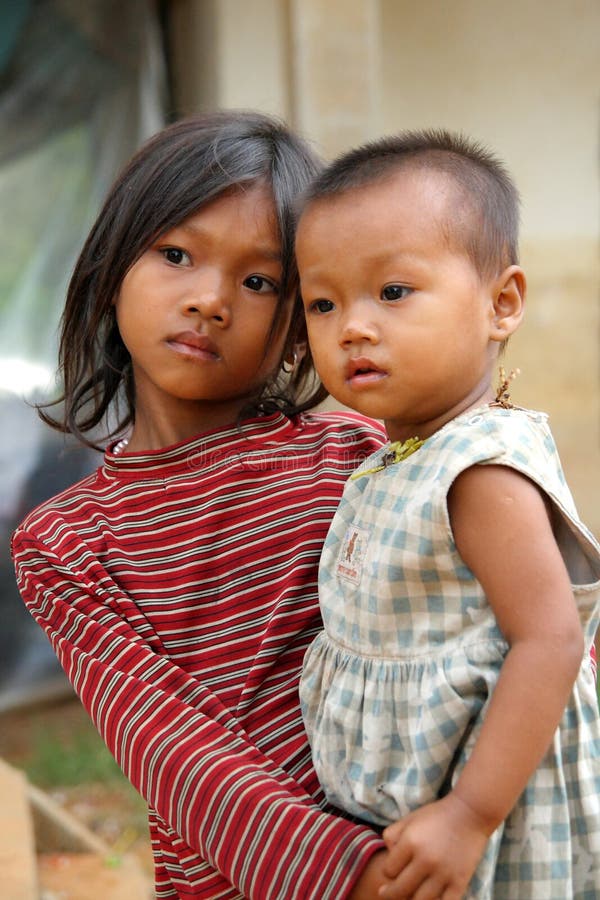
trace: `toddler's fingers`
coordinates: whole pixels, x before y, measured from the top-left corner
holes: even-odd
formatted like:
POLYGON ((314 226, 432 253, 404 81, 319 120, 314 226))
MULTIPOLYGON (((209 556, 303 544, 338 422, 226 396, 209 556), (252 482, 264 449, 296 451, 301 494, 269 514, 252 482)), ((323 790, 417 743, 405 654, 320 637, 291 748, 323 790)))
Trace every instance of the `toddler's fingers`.
POLYGON ((388 845, 388 850, 383 869, 384 875, 391 879, 396 879, 411 862, 413 855, 413 848, 404 842, 396 842, 388 845))
MULTIPOLYGON (((386 900, 411 900, 423 884, 429 877, 429 869, 420 861, 410 858, 406 865, 399 867, 397 876, 388 876, 393 878, 393 882, 382 887, 379 892, 380 896, 386 900)), ((387 874, 388 864, 383 871, 387 874)), ((436 896, 433 894, 431 900, 436 896)))
POLYGON ((464 894, 463 890, 457 888, 452 886, 448 886, 440 896, 440 900, 462 900, 464 894))
MULTIPOLYGON (((411 895, 410 900, 446 900, 446 889, 447 881, 433 874, 424 880, 415 893, 411 895)), ((460 900, 460 896, 455 899, 460 900)))
POLYGON ((405 820, 398 820, 385 828, 382 834, 383 840, 387 843, 388 848, 395 843, 396 843, 400 836, 405 825, 405 820))

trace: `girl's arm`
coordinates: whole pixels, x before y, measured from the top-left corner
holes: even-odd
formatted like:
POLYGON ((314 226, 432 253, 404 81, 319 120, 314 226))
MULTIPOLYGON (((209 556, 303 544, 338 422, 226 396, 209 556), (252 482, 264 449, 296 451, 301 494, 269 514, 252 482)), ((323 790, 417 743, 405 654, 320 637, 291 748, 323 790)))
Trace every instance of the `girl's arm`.
MULTIPOLYGON (((224 896, 230 886, 252 900, 347 898, 355 884, 360 885, 362 870, 371 871, 370 857, 384 846, 373 832, 321 811, 292 778, 252 744, 235 718, 204 685, 187 674, 142 638, 144 622, 137 622, 135 630, 122 610, 114 583, 95 570, 92 578, 83 545, 77 572, 62 563, 41 541, 20 529, 13 538, 13 550, 20 589, 29 610, 45 630, 68 677, 123 771, 147 801, 183 840, 224 876, 224 896)), ((148 642, 158 640, 148 628, 148 642)))
POLYGON ((504 466, 472 466, 458 477, 449 494, 448 505, 453 534, 459 554, 480 582, 505 638, 510 645, 477 742, 451 794, 388 828, 385 835, 388 844, 394 843, 393 862, 386 870, 392 876, 404 870, 385 897, 410 896, 414 886, 430 876, 449 884, 448 898, 461 897, 491 834, 509 814, 547 750, 567 704, 584 652, 583 636, 568 574, 555 540, 546 503, 539 489, 528 478, 504 466), (433 855, 430 847, 437 842, 433 855))

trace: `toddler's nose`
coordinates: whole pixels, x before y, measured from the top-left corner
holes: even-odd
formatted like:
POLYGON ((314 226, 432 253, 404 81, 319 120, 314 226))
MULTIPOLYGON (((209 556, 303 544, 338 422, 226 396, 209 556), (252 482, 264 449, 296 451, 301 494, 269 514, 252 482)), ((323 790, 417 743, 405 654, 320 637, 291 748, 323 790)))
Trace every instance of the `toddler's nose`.
POLYGON ((363 341, 374 343, 378 342, 378 333, 374 323, 365 318, 354 315, 344 322, 340 336, 340 344, 343 346, 363 341))

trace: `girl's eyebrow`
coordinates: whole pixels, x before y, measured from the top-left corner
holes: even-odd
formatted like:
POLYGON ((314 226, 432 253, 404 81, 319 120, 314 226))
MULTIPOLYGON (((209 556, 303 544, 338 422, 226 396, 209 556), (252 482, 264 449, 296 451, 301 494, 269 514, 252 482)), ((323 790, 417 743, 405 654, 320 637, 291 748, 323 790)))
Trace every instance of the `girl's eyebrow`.
POLYGON ((259 244, 254 246, 253 250, 259 255, 266 259, 281 263, 282 261, 282 254, 280 250, 275 248, 271 245, 261 245, 259 244))
MULTIPOLYGON (((252 245, 252 253, 262 257, 267 260, 274 261, 280 263, 282 262, 282 256, 281 249, 277 246, 270 243, 257 243, 252 245)), ((180 230, 190 233, 193 236, 198 236, 202 237, 205 233, 201 225, 189 222, 183 222, 170 229, 167 233, 180 230)))

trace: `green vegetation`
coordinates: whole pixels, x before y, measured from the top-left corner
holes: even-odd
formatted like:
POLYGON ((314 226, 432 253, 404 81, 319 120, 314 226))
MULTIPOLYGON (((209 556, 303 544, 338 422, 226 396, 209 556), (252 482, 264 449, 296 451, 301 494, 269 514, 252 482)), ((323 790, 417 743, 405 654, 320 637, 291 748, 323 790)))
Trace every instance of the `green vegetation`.
POLYGON ((127 787, 130 787, 114 759, 91 724, 88 728, 81 724, 69 734, 48 733, 47 729, 40 728, 35 730, 28 755, 23 762, 23 768, 31 782, 43 788, 52 788, 64 786, 73 786, 88 782, 102 782, 123 781, 127 787))
POLYGON ((145 870, 152 874, 152 864, 148 833, 146 803, 124 776, 103 742, 80 702, 73 697, 60 702, 17 711, 0 716, 0 756, 24 772, 31 783, 48 792, 53 799, 102 839, 111 849, 110 864, 118 865, 123 854, 131 851, 139 855, 145 870))
POLYGON ((0 170, 0 207, 6 211, 7 224, 0 252, 0 350, 3 355, 18 355, 26 359, 55 362, 55 334, 73 261, 82 242, 97 203, 93 181, 94 150, 87 130, 81 125, 59 133, 21 156, 5 162, 0 170))

